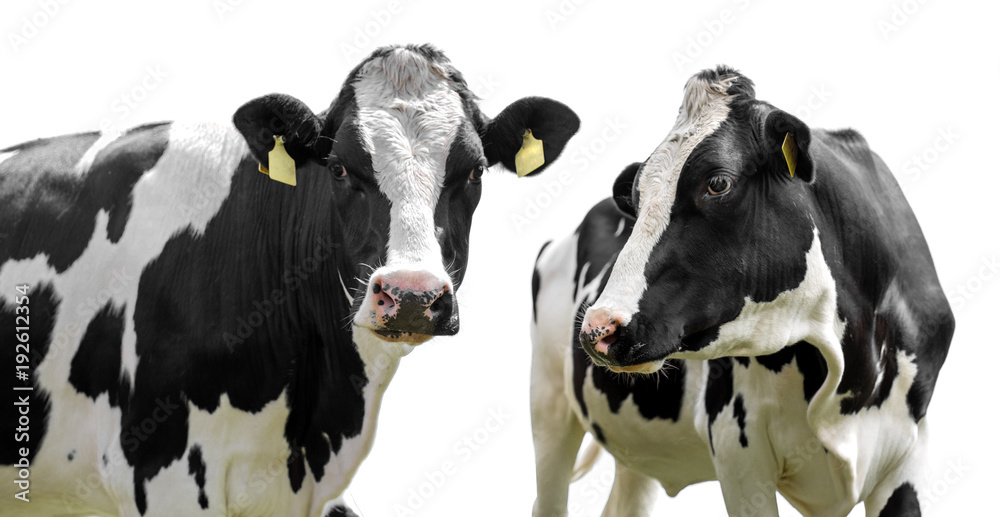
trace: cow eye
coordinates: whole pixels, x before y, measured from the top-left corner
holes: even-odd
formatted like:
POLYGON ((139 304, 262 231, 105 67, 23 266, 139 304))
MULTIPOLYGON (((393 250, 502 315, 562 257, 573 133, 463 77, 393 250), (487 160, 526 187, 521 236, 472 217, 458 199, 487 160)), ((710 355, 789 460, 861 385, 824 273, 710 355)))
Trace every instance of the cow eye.
POLYGON ((732 180, 725 176, 715 176, 708 181, 707 189, 709 194, 713 196, 716 196, 724 194, 730 190, 732 186, 732 180))
POLYGON ((482 166, 478 166, 471 170, 469 177, 469 181, 479 181, 484 173, 484 169, 482 166))
POLYGON ((347 173, 346 169, 342 164, 338 163, 333 163, 330 167, 335 179, 339 180, 343 180, 347 178, 347 173))

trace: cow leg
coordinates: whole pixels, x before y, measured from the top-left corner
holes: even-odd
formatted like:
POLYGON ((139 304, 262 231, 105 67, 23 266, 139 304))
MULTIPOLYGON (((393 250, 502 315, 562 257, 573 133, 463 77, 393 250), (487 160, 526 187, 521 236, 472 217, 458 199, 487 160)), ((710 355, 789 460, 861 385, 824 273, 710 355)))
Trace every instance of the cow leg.
POLYGON ((532 422, 536 463, 536 498, 533 511, 534 517, 561 517, 567 514, 568 491, 575 461, 585 431, 565 402, 560 409, 554 404, 539 408, 533 404, 532 411, 532 422))
POLYGON ((930 487, 927 486, 926 455, 927 438, 926 419, 918 427, 918 438, 916 443, 905 460, 889 475, 884 478, 864 501, 867 517, 912 517, 921 515, 921 507, 919 499, 922 493, 926 494, 930 487))
POLYGON ((643 517, 651 515, 660 486, 658 482, 624 465, 620 460, 616 460, 615 479, 609 499, 601 517, 643 517))
POLYGON ((534 517, 559 517, 567 515, 568 490, 577 454, 585 431, 573 411, 566 391, 564 377, 565 354, 570 350, 568 346, 559 347, 541 337, 543 333, 534 328, 533 337, 533 354, 530 390, 532 426, 536 465, 536 497, 533 513, 534 517))
POLYGON ((721 486, 727 510, 730 515, 752 515, 756 517, 778 517, 776 486, 777 477, 779 470, 774 451, 766 440, 760 438, 765 435, 762 428, 747 426, 745 433, 749 438, 748 447, 742 447, 738 439, 740 432, 733 418, 721 418, 712 426, 714 443, 713 461, 721 486))
POLYGON ((532 427, 536 464, 536 484, 537 492, 533 513, 534 517, 559 517, 567 515, 568 490, 577 454, 585 432, 571 408, 562 383, 562 364, 559 365, 558 374, 546 379, 535 373, 545 365, 539 365, 537 354, 532 366, 531 403, 532 427))
POLYGON ((741 479, 723 481, 723 476, 720 477, 724 499, 728 513, 732 515, 753 515, 757 517, 778 517, 777 498, 776 494, 775 483, 770 476, 758 476, 754 473, 748 473, 741 479))

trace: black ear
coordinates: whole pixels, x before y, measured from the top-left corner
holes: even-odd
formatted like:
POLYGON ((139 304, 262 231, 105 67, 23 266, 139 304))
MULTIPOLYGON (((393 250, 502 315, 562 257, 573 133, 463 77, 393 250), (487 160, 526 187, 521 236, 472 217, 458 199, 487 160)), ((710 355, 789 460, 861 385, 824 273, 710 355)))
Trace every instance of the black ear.
POLYGON ((614 183, 613 190, 613 198, 619 210, 624 214, 633 218, 636 218, 637 208, 633 200, 633 187, 636 176, 643 162, 637 162, 628 166, 619 174, 614 183))
POLYGON ((486 122, 480 130, 485 156, 491 166, 499 161, 508 171, 515 171, 515 156, 522 147, 524 131, 530 129, 534 138, 542 141, 545 163, 530 173, 536 175, 557 159, 568 141, 579 129, 580 121, 577 115, 567 106, 557 101, 541 97, 526 97, 516 101, 503 110, 496 118, 486 122))
POLYGON ((304 160, 320 160, 326 158, 317 153, 316 147, 322 127, 320 120, 303 102, 291 96, 282 94, 270 94, 252 100, 240 107, 233 116, 234 125, 242 134, 256 160, 267 167, 267 155, 274 147, 274 136, 283 136, 285 148, 290 156, 298 163, 304 160))
POLYGON ((765 130, 765 152, 767 156, 764 161, 768 170, 776 171, 787 177, 791 175, 786 155, 782 148, 787 134, 791 144, 793 141, 795 149, 788 151, 795 161, 794 178, 799 178, 810 184, 813 180, 813 162, 809 153, 809 147, 811 139, 809 127, 802 121, 786 112, 776 109, 767 115, 764 126, 765 130))

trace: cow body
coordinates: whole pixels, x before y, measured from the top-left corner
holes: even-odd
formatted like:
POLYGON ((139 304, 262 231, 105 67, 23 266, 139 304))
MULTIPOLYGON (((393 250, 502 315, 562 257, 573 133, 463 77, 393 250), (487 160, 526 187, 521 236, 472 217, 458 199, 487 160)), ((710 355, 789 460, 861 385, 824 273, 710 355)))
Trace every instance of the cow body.
MULTIPOLYGON (((261 214, 231 192, 253 188, 270 189, 290 203, 300 189, 282 189, 257 172, 241 135, 230 127, 172 123, 137 129, 110 142, 94 134, 59 138, 24 147, 2 164, 7 183, 22 163, 42 162, 54 170, 37 181, 63 182, 74 190, 60 192, 75 201, 108 192, 108 201, 53 227, 29 228, 17 241, 38 246, 27 259, 12 251, 0 274, 0 284, 12 293, 16 285, 30 285, 31 334, 37 356, 31 405, 31 502, 26 507, 39 514, 73 511, 128 515, 168 513, 194 515, 227 505, 241 515, 314 514, 342 491, 370 446, 380 397, 405 348, 383 360, 381 369, 363 362, 365 340, 352 341, 351 332, 331 319, 328 330, 354 346, 320 348, 300 357, 292 346, 275 348, 275 357, 257 357, 259 336, 296 323, 277 320, 285 308, 307 295, 306 283, 320 275, 336 274, 334 241, 316 237, 287 271, 274 270, 273 285, 249 286, 261 266, 240 234, 259 224, 238 214, 261 214), (331 416, 316 438, 329 439, 325 454, 316 443, 290 458, 285 428, 302 406, 289 408, 296 384, 339 395, 309 402, 298 419, 331 416), (88 153, 97 154, 87 171, 74 169, 88 153), (272 298, 271 292, 284 286, 290 299, 272 298), (214 327, 221 339, 205 342, 214 327), (318 368, 313 372, 295 365, 312 363, 318 368), (210 153, 200 142, 213 142, 210 153), (306 464, 317 475, 305 476, 306 464), (48 233, 52 240, 32 240, 48 233), (291 484, 298 469, 298 487, 291 484)), ((30 202, 32 224, 45 225, 44 215, 66 209, 59 198, 48 206, 30 202)), ((352 302, 342 290, 327 300, 331 314, 348 314, 352 302)), ((45 184, 19 193, 25 201, 49 201, 45 184)), ((14 309, 5 296, 3 314, 12 324, 14 309)))
MULTIPOLYGON (((338 499, 371 447, 381 398, 402 357, 434 335, 451 335, 459 329, 454 297, 466 266, 471 217, 480 196, 482 170, 495 162, 512 163, 516 148, 493 138, 516 140, 529 127, 537 134, 555 114, 557 129, 548 129, 552 160, 579 123, 568 108, 547 99, 527 98, 492 121, 479 112, 461 76, 436 48, 408 46, 378 49, 351 73, 330 108, 318 116, 292 97, 274 94, 247 103, 234 115, 234 125, 166 123, 137 127, 122 134, 90 133, 33 141, 0 152, 0 321, 13 328, 22 301, 30 310, 30 351, 25 351, 27 379, 13 379, 11 392, 30 395, 30 430, 13 441, 19 416, 9 403, 3 410, 4 446, 0 469, 10 480, 30 472, 29 502, 14 500, 21 487, 7 484, 0 515, 259 515, 318 516, 351 514, 338 499), (262 174, 279 134, 298 171, 294 189, 262 174), (18 286, 28 291, 28 301, 19 300, 18 286), (22 454, 31 468, 19 469, 22 454)), ((14 336, 0 337, 6 364, 16 363, 14 336)))
POLYGON ((533 349, 531 387, 532 422, 535 439, 538 491, 534 514, 538 516, 566 515, 568 487, 579 447, 585 432, 591 432, 600 445, 615 456, 617 471, 613 491, 604 515, 641 515, 652 510, 656 483, 673 496, 686 486, 716 478, 710 455, 695 427, 703 362, 671 360, 657 376, 629 377, 595 366, 576 341, 582 314, 603 289, 615 257, 631 233, 634 220, 618 212, 610 198, 594 206, 571 237, 545 245, 535 265, 534 318, 532 324, 533 349))
POLYGON ((749 119, 755 140, 768 131, 778 110, 754 100, 750 82, 729 69, 700 73, 688 85, 677 127, 648 161, 628 168, 615 184, 616 198, 597 205, 570 239, 545 247, 537 261, 532 400, 539 487, 536 515, 565 514, 566 491, 580 439, 587 430, 616 458, 617 473, 605 515, 647 515, 658 483, 672 495, 688 484, 718 477, 730 515, 777 515, 776 491, 806 515, 844 515, 863 501, 868 515, 917 515, 925 477, 922 467, 926 438, 926 408, 955 326, 918 225, 887 167, 856 132, 811 130, 789 122, 801 146, 796 177, 769 176, 785 165, 771 145, 762 145, 745 164, 713 165, 740 155, 743 148, 733 143, 749 119), (698 180, 698 170, 734 169, 732 183, 698 180), (708 183, 707 193, 687 189, 708 183), (780 213, 779 224, 768 218, 771 211, 780 213), (745 248, 738 240, 752 236, 745 248))

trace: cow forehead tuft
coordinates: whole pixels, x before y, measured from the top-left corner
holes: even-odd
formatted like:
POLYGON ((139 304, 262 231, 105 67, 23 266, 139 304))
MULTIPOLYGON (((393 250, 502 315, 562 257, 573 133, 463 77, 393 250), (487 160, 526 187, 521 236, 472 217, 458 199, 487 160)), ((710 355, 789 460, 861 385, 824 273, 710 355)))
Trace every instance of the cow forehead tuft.
POLYGON ((430 59, 427 55, 409 47, 398 47, 378 56, 373 57, 361 66, 356 82, 366 77, 376 77, 384 80, 384 86, 392 90, 396 95, 413 96, 418 96, 423 92, 435 86, 439 79, 451 80, 450 74, 444 67, 448 62, 442 55, 439 59, 430 59))
MULTIPOLYGON (((733 96, 729 93, 730 87, 742 76, 711 74, 703 72, 693 76, 685 85, 682 103, 674 126, 666 138, 650 157, 644 169, 653 174, 640 174, 639 187, 641 191, 666 185, 675 187, 681 167, 693 149, 719 126, 729 113, 729 104, 733 96)), ((673 188, 669 196, 653 196, 673 202, 673 188)))

